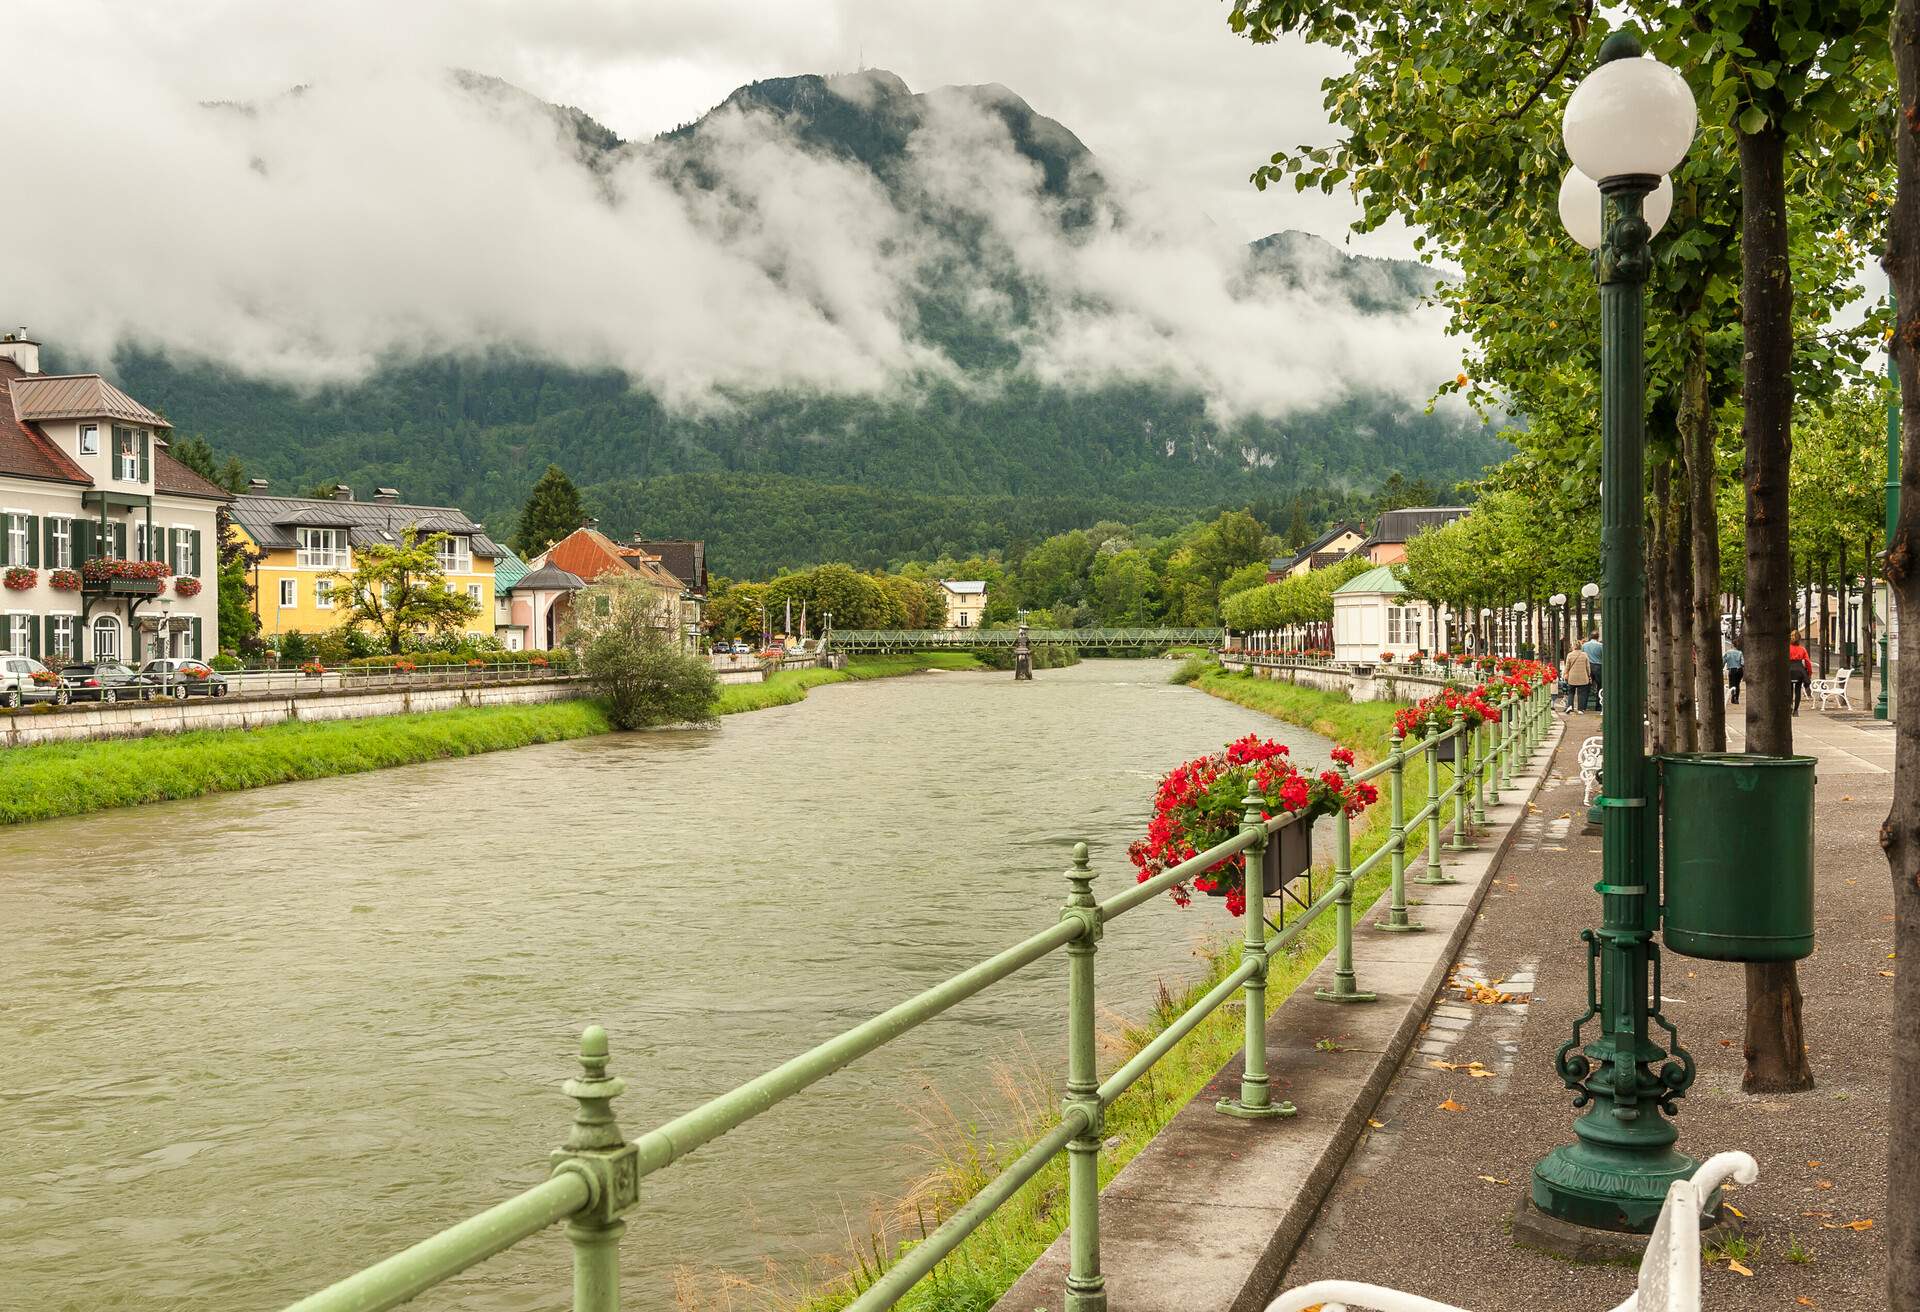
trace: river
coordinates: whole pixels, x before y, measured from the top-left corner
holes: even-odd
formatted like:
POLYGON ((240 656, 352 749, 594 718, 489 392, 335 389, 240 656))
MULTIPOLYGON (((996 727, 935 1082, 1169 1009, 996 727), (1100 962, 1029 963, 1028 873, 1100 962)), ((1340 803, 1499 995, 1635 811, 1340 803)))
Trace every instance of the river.
MULTIPOLYGON (((573 1108, 559 1090, 584 1022, 604 1023, 627 1091, 615 1107, 630 1138, 1055 920, 1072 842, 1091 840, 1101 896, 1131 880, 1124 847, 1141 829, 1154 778, 1174 763, 1255 729, 1282 737, 1304 761, 1324 760, 1324 739, 1167 682, 1168 661, 1094 661, 1018 684, 1007 674, 942 673, 816 689, 805 703, 727 718, 717 730, 618 735, 0 830, 0 1308, 274 1309, 539 1180, 573 1108)), ((705 1288, 838 1249, 930 1164, 921 1116, 955 1116, 1003 1133, 1011 1120, 994 1068, 1038 1070, 1051 1106, 1063 1071, 1064 954, 1057 954, 647 1181, 622 1247, 630 1307, 667 1305, 677 1277, 705 1288)), ((1161 900, 1109 925, 1097 964, 1104 1029, 1148 1012, 1155 983, 1195 974, 1194 948, 1238 927, 1205 898, 1184 912, 1161 900)), ((569 1257, 557 1230, 462 1276, 434 1304, 499 1312, 563 1304, 569 1257)))

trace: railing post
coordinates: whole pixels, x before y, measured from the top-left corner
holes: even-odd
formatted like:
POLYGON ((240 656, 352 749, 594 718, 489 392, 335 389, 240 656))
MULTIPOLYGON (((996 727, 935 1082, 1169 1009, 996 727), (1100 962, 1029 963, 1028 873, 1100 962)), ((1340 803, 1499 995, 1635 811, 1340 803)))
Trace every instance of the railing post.
MULTIPOLYGON (((1429 885, 1445 885, 1459 882, 1445 872, 1440 840, 1444 802, 1450 794, 1456 799, 1454 851, 1464 846, 1458 842, 1458 804, 1464 776, 1462 769, 1468 758, 1467 740, 1462 736, 1456 736, 1452 784, 1443 791, 1440 785, 1439 735, 1431 733, 1427 736, 1428 758, 1428 792, 1434 807, 1428 832, 1427 868, 1417 882, 1429 885)), ((1456 711, 1456 726, 1459 722, 1459 715, 1456 711)))
POLYGON ((588 1203, 572 1216, 565 1230, 573 1251, 573 1312, 619 1312, 618 1240, 626 1227, 619 1214, 638 1201, 638 1148, 625 1142, 610 1104, 625 1088, 624 1080, 607 1074, 609 1051, 605 1029, 593 1024, 582 1032, 579 1055, 583 1076, 563 1083, 563 1091, 578 1103, 572 1127, 564 1147, 552 1155, 553 1170, 577 1172, 585 1177, 591 1189, 588 1203))
MULTIPOLYGON (((1404 787, 1405 737, 1397 727, 1391 739, 1392 747, 1389 770, 1389 785, 1391 865, 1391 905, 1387 919, 1376 922, 1376 928, 1387 932, 1409 932, 1423 930, 1425 925, 1410 921, 1406 895, 1406 841, 1404 787)), ((1438 825, 1438 802, 1429 795, 1436 809, 1429 823, 1438 825)))
POLYGON ((1102 1105, 1098 1093, 1097 1055, 1095 1025, 1095 957, 1103 926, 1090 884, 1095 877, 1088 864, 1088 846, 1082 841, 1073 848, 1073 866, 1066 874, 1070 889, 1061 918, 1078 920, 1084 928, 1080 936, 1067 945, 1069 980, 1068 1072, 1063 1110, 1085 1112, 1085 1129, 1069 1141, 1069 1193, 1070 1267, 1066 1285, 1065 1312, 1105 1312, 1107 1300, 1100 1264, 1098 1176, 1099 1156, 1104 1130, 1102 1105))
POLYGON ((1515 776, 1515 758, 1520 746, 1521 722, 1525 718, 1519 701, 1510 691, 1503 700, 1503 727, 1505 731, 1501 755, 1500 776, 1500 786, 1504 789, 1512 789, 1515 776))
POLYGON ((1291 1102, 1273 1103, 1266 1065, 1265 1034, 1265 996, 1268 965, 1264 911, 1264 856, 1270 838, 1262 814, 1266 799, 1252 791, 1243 800, 1242 833, 1253 832, 1253 841, 1244 854, 1244 921, 1243 960, 1258 962, 1258 967, 1243 986, 1245 1034, 1241 1096, 1237 1099, 1222 1099, 1216 1106, 1220 1112, 1241 1118, 1258 1119, 1295 1116, 1297 1110, 1291 1102))
POLYGON ((1484 794, 1485 788, 1487 737, 1487 724, 1483 721, 1470 730, 1472 757, 1472 777, 1470 781, 1471 805, 1470 820, 1473 825, 1484 828, 1487 823, 1484 794))
POLYGON ((1503 701, 1496 696, 1494 704, 1500 718, 1490 723, 1498 729, 1490 728, 1490 751, 1486 762, 1487 804, 1494 806, 1501 805, 1501 756, 1506 733, 1510 728, 1510 715, 1503 701))
POLYGON ((1456 852, 1471 849, 1466 836, 1472 824, 1470 809, 1474 784, 1473 750, 1476 740, 1475 731, 1466 724, 1465 710, 1456 709, 1453 720, 1456 737, 1454 777, 1450 790, 1453 802, 1452 831, 1450 846, 1456 852))
MULTIPOLYGON (((1335 812, 1335 862, 1336 964, 1333 988, 1316 990, 1316 999, 1344 1003, 1375 1001, 1375 994, 1357 990, 1353 960, 1352 865, 1349 817, 1344 806, 1335 812)), ((1339 770, 1344 779, 1349 773, 1344 765, 1339 770)))

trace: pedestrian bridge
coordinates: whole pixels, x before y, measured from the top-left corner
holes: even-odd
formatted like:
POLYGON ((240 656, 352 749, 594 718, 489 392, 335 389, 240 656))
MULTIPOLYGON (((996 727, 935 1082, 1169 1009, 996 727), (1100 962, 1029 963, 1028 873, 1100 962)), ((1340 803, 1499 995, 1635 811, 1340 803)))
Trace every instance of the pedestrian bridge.
MULTIPOLYGON (((832 648, 849 652, 887 652, 1015 646, 1020 631, 1015 628, 986 629, 894 630, 834 630, 829 641, 832 648)), ((1216 628, 1137 628, 1027 629, 1029 644, 1068 644, 1084 649, 1164 648, 1174 646, 1220 647, 1225 633, 1216 628)))

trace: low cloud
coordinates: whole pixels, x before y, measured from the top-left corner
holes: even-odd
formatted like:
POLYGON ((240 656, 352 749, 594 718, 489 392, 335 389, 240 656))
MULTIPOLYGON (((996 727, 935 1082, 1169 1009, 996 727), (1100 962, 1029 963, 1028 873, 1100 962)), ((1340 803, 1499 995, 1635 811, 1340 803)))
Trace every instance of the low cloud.
MULTIPOLYGON (((96 4, 29 4, 34 19, 11 29, 6 277, 0 319, 42 328, 68 356, 98 361, 126 343, 304 385, 359 377, 385 361, 454 353, 514 352, 577 366, 618 368, 674 406, 697 408, 769 388, 872 395, 961 376, 916 322, 931 271, 978 270, 977 285, 940 287, 1019 344, 1023 370, 1068 387, 1153 378, 1198 388, 1220 414, 1282 414, 1384 389, 1416 404, 1457 367, 1440 313, 1360 314, 1342 296, 1246 279, 1245 246, 1104 159, 1105 196, 1068 229, 1034 166, 1016 153, 989 96, 952 92, 930 97, 899 174, 884 185, 861 166, 806 149, 769 113, 725 110, 704 128, 697 186, 670 149, 639 146, 587 164, 566 126, 529 98, 483 94, 450 75, 432 40, 385 50, 373 64, 322 44, 299 88, 208 106, 224 90, 156 76, 155 28, 110 21, 128 11, 96 4), (1018 317, 1006 292, 1009 282, 1041 291, 1018 317), (979 253, 962 258, 959 230, 979 253)), ((298 67, 296 52, 277 48, 274 66, 298 67)))

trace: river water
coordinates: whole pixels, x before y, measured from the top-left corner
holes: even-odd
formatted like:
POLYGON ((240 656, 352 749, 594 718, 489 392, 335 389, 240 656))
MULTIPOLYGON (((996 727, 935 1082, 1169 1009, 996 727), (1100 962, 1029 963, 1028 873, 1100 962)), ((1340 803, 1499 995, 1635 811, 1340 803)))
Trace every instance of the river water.
MULTIPOLYGON (((1017 685, 1008 674, 945 673, 816 689, 805 703, 729 718, 716 730, 620 735, 0 830, 0 1309, 273 1309, 540 1180, 574 1106, 560 1093, 584 1022, 604 1023, 627 1091, 615 1106, 630 1138, 1056 920, 1073 840, 1092 842, 1100 896, 1132 878, 1124 858, 1160 771, 1251 730, 1278 733, 1305 762, 1324 759, 1324 739, 1166 682, 1169 662, 1092 661, 1017 685)), ((702 1292, 838 1249, 929 1166, 923 1121, 955 1117, 1004 1134, 1012 1117, 994 1070, 1036 1069, 1053 1104, 1063 1072, 1065 959, 1058 953, 647 1181, 622 1248, 630 1307, 669 1305, 678 1280, 702 1292)), ((1215 901, 1182 911, 1161 900, 1109 925, 1097 964, 1104 1029, 1147 1013, 1156 984, 1196 973, 1195 948, 1236 930, 1215 901)), ((564 1305, 569 1256, 557 1229, 467 1274, 429 1302, 490 1312, 564 1305)))

